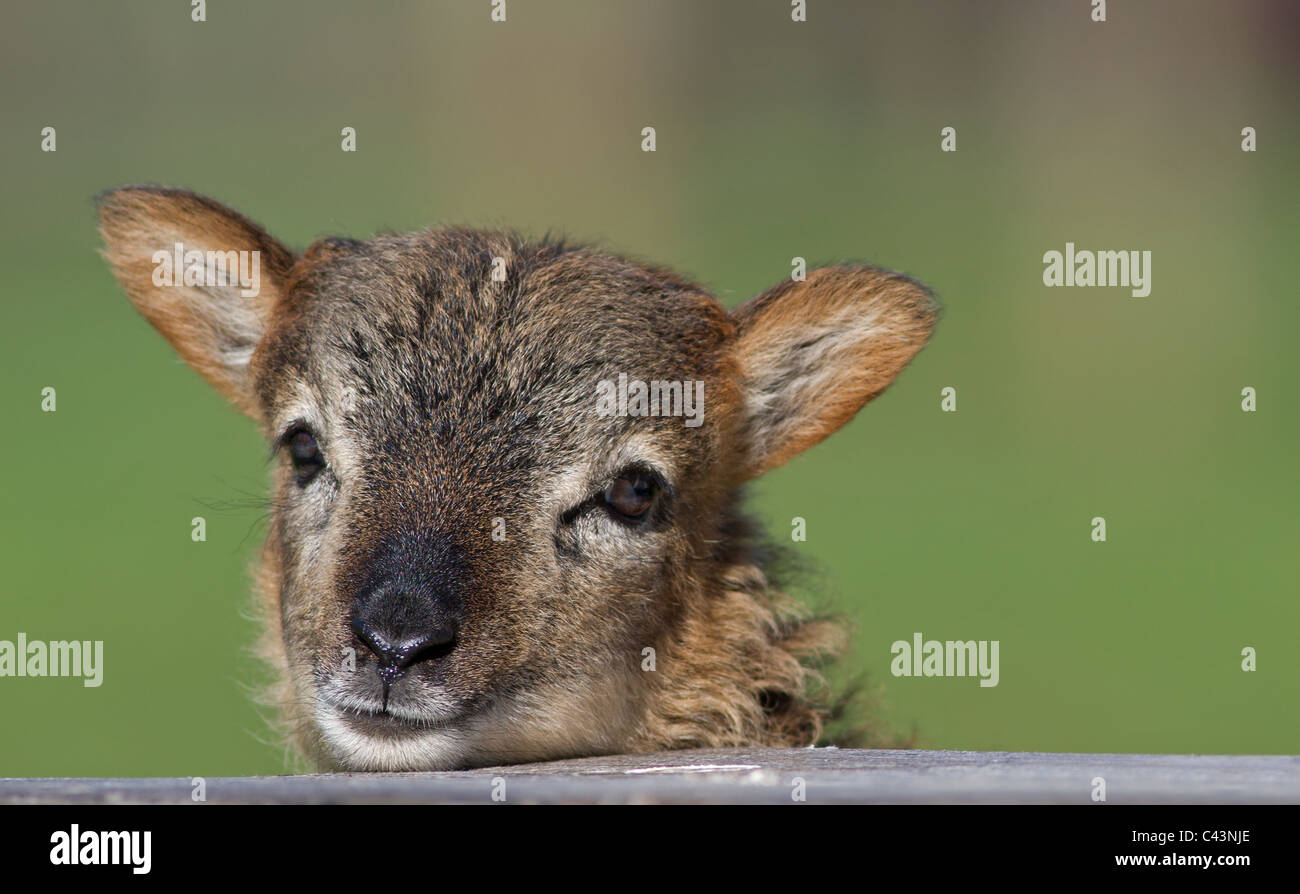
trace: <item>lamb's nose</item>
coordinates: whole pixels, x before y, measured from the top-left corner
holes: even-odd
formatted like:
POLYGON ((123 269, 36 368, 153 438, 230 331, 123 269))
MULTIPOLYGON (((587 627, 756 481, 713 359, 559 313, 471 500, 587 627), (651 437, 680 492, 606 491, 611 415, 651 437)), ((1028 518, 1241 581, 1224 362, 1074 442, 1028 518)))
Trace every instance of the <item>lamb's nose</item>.
POLYGON ((354 594, 349 623, 358 640, 375 655, 386 701, 389 685, 415 664, 442 658, 453 649, 465 619, 463 591, 467 575, 459 555, 450 540, 434 531, 417 530, 400 533, 382 542, 371 557, 366 581, 354 594))
POLYGON ((374 653, 378 660, 378 672, 385 682, 390 682, 397 677, 407 668, 429 657, 441 647, 451 643, 455 638, 455 631, 449 626, 440 626, 418 632, 395 636, 383 630, 376 624, 362 617, 354 617, 350 625, 359 639, 374 653))

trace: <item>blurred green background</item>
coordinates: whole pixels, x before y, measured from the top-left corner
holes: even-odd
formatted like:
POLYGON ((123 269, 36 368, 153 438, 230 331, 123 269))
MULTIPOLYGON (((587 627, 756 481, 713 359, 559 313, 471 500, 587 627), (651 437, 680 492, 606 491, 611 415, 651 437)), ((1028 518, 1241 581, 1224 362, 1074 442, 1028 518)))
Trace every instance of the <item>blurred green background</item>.
POLYGON ((821 570, 821 588, 858 626, 847 668, 884 683, 887 719, 934 748, 1275 754, 1300 750, 1300 658, 1296 654, 1297 390, 1297 5, 1283 2, 1110 2, 1108 23, 1092 23, 1089 2, 811 2, 807 23, 792 24, 787 2, 509 2, 507 23, 490 22, 490 2, 208 2, 206 23, 191 23, 188 2, 6 4, 0 58, 3 74, 2 361, 0 638, 105 640, 105 684, 92 690, 71 679, 0 679, 0 775, 209 775, 281 772, 291 766, 247 695, 258 678, 246 574, 261 538, 266 453, 252 425, 226 406, 131 309, 98 255, 90 197, 107 187, 141 181, 191 187, 233 205, 297 248, 324 234, 364 235, 450 222, 557 231, 681 269, 732 305, 790 275, 790 259, 862 259, 909 272, 936 288, 947 309, 936 338, 895 387, 838 435, 755 486, 755 506, 775 536, 788 539, 792 516, 807 518, 808 542, 791 545, 821 570), (1002 680, 890 678, 890 644, 919 630, 928 638, 1000 640, 1002 680), (1069 241, 1082 248, 1152 250, 1153 290, 1044 288, 1042 254, 1069 241), (208 542, 190 541, 190 518, 208 518, 208 542), (958 413, 939 412, 943 387, 958 389, 958 413), (358 152, 340 152, 341 127, 357 128, 358 152), (939 151, 943 126, 957 128, 958 152, 939 151), (1242 387, 1258 389, 1258 413, 1241 412, 1242 387), (39 151, 43 126, 57 127, 57 152, 39 151), (657 153, 639 151, 645 125, 657 127, 657 153), (1256 127, 1259 151, 1241 152, 1242 127, 1256 127), (1089 539, 1095 515, 1108 520, 1108 543, 1089 539), (40 411, 45 386, 57 388, 57 413, 40 411), (1244 646, 1258 650, 1258 671, 1241 671, 1244 646))

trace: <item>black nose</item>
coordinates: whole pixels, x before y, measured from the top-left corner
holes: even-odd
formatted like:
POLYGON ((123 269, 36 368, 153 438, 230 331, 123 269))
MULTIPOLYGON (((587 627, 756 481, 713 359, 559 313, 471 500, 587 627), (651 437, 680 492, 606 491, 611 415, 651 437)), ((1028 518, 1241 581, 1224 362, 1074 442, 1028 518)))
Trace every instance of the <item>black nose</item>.
POLYGON ((457 552, 446 539, 428 533, 410 532, 386 540, 371 558, 366 584, 358 589, 353 604, 350 625, 358 640, 374 654, 386 697, 388 686, 415 664, 444 656, 453 648, 461 625, 464 601, 461 594, 466 576, 457 552))
POLYGON ((381 677, 390 682, 412 665, 441 653, 444 647, 455 640, 455 630, 449 626, 441 626, 426 630, 394 635, 379 628, 372 622, 362 617, 354 617, 351 623, 353 631, 378 659, 378 670, 381 677))

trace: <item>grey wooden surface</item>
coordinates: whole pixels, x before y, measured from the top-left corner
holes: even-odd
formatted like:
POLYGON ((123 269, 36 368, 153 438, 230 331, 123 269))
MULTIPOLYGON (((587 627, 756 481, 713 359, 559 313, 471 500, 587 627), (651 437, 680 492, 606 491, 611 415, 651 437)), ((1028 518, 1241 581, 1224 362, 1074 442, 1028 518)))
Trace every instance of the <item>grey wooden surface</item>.
MULTIPOLYGON (((806 803, 1093 803, 1094 778, 1104 778, 1107 803, 1300 803, 1300 757, 1026 753, 899 750, 846 750, 832 749, 735 749, 680 751, 645 755, 602 757, 456 772, 381 774, 342 774, 204 778, 207 803, 434 803, 493 804, 495 794, 507 803, 728 804, 793 804, 801 781, 806 803)), ((193 778, 0 779, 0 803, 192 803, 193 778)))

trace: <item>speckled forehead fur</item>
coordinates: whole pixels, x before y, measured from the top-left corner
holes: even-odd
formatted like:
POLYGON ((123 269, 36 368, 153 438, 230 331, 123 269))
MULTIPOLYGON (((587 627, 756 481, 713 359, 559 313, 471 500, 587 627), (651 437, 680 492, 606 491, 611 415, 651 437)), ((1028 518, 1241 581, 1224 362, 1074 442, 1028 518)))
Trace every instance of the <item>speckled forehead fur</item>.
POLYGON ((285 381, 296 378, 334 406, 336 422, 365 440, 376 465, 387 456, 409 463, 411 447, 422 442, 466 478, 517 486, 538 462, 559 468, 633 428, 660 434, 656 442, 686 466, 710 461, 737 406, 735 365, 726 348, 735 328, 724 309, 703 290, 666 271, 550 241, 527 243, 511 233, 448 229, 407 236, 384 236, 365 243, 330 238, 306 251, 273 314, 269 335, 254 357, 256 387, 264 406, 279 409, 294 392, 285 381), (595 411, 595 384, 623 375, 644 380, 706 380, 710 426, 688 429, 672 417, 599 417, 595 411), (506 274, 502 282, 491 278, 495 258, 506 274))

